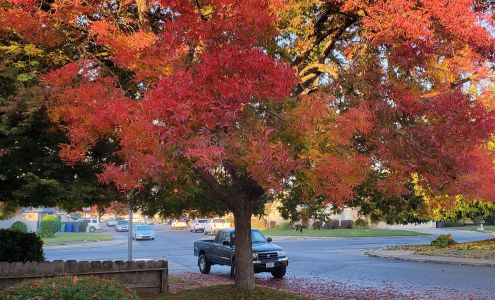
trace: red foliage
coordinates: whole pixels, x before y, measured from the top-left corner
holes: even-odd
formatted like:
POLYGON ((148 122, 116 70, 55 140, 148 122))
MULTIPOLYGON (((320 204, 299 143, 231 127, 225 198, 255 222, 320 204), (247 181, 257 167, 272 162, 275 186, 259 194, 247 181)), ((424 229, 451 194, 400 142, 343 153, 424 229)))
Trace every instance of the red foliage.
POLYGON ((185 163, 195 168, 218 170, 227 162, 247 172, 261 187, 278 190, 297 172, 305 173, 315 191, 340 204, 352 197, 354 189, 372 172, 382 172, 382 189, 399 194, 413 173, 418 173, 427 189, 444 194, 462 194, 493 200, 495 179, 491 164, 492 156, 483 146, 495 130, 495 122, 486 89, 468 96, 458 82, 489 82, 495 42, 489 30, 493 23, 485 13, 471 10, 472 0, 412 0, 373 1, 339 0, 337 7, 345 14, 354 14, 360 21, 341 38, 349 37, 349 41, 336 44, 335 48, 346 57, 346 66, 325 91, 301 98, 294 109, 288 98, 297 82, 293 69, 272 55, 277 31, 275 10, 284 9, 284 1, 248 0, 213 0, 205 1, 165 0, 147 4, 150 15, 159 8, 168 12, 154 29, 138 18, 134 1, 123 1, 121 10, 134 12, 120 16, 101 1, 53 1, 49 9, 41 10, 37 1, 11 1, 0 9, 0 32, 14 32, 37 45, 69 45, 77 40, 86 52, 76 61, 43 76, 53 120, 67 124, 71 145, 61 145, 61 157, 70 164, 84 160, 94 144, 101 138, 117 139, 121 147, 116 154, 123 159, 122 165, 107 165, 100 178, 103 183, 114 183, 122 190, 137 188, 145 178, 174 178, 177 166, 185 163), (277 107, 282 117, 275 123, 265 107, 277 107), (280 128, 286 129, 295 140, 288 140, 280 128), (129 72, 124 75, 115 73, 115 66, 129 72))

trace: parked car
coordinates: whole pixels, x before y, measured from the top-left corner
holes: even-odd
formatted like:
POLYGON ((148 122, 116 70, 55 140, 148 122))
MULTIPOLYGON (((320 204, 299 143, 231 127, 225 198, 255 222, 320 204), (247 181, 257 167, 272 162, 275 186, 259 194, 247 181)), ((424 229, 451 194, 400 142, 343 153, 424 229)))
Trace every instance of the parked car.
POLYGON ((101 226, 98 220, 96 219, 83 219, 83 218, 75 221, 75 223, 80 222, 87 223, 86 230, 90 232, 94 232, 97 230, 101 230, 101 226))
POLYGON ((112 227, 117 225, 118 221, 116 218, 111 218, 106 221, 106 225, 109 227, 112 227))
POLYGON ((210 234, 214 235, 218 233, 220 229, 230 228, 231 224, 226 222, 226 220, 222 218, 212 218, 214 219, 209 219, 207 223, 206 222, 204 226, 204 230, 203 230, 205 235, 210 234))
POLYGON ((97 230, 101 230, 101 227, 99 221, 96 219, 88 219, 88 225, 87 227, 89 232, 95 232, 97 230))
POLYGON ((196 231, 204 232, 205 226, 205 225, 208 221, 208 219, 196 219, 191 223, 190 227, 190 231, 193 232, 198 232, 196 231))
POLYGON ((138 225, 140 224, 133 226, 133 230, 132 235, 133 235, 133 239, 137 240, 144 239, 149 239, 154 240, 155 238, 155 233, 151 225, 138 225))
POLYGON ((126 220, 119 220, 116 225, 115 228, 116 231, 119 232, 125 232, 129 230, 129 222, 126 220))
MULTIPOLYGON (((235 277, 235 229, 225 229, 219 230, 214 240, 202 240, 194 242, 194 255, 198 257, 198 265, 201 273, 206 274, 210 272, 211 266, 216 264, 230 266, 231 268, 231 276, 235 277)), ((285 251, 280 247, 271 243, 273 239, 267 238, 258 230, 253 229, 251 232, 254 273, 270 272, 274 278, 280 278, 284 277, 288 263, 288 258, 285 251)))
POLYGON ((171 223, 171 227, 173 230, 180 229, 185 229, 187 227, 187 223, 183 220, 175 220, 171 223))

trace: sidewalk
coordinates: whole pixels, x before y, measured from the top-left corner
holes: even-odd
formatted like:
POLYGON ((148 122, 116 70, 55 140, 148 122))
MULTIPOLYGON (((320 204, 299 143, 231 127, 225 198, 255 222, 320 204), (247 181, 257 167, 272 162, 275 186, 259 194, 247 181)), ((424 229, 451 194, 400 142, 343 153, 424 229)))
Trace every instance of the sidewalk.
POLYGON ((375 257, 408 261, 423 262, 446 264, 464 265, 477 266, 484 266, 495 267, 495 259, 482 259, 464 258, 444 256, 435 256, 414 254, 414 251, 408 250, 392 250, 376 249, 378 250, 373 250, 366 253, 368 256, 375 257))

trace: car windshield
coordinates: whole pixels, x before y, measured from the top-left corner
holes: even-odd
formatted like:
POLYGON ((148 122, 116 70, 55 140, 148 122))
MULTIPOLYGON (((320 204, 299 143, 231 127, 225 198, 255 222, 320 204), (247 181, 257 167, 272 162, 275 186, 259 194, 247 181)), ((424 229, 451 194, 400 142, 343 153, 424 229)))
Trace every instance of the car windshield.
POLYGON ((213 219, 213 223, 225 223, 225 219, 213 219))
POLYGON ((150 226, 138 226, 136 227, 138 231, 152 230, 152 227, 150 226))
POLYGON ((204 219, 200 219, 199 221, 198 219, 198 223, 205 223, 208 221, 204 219))
POLYGON ((266 239, 263 234, 259 231, 253 230, 251 233, 251 237, 253 245, 255 243, 265 243, 267 242, 266 239))
POLYGON ((121 225, 128 225, 128 221, 118 221, 118 224, 121 225))

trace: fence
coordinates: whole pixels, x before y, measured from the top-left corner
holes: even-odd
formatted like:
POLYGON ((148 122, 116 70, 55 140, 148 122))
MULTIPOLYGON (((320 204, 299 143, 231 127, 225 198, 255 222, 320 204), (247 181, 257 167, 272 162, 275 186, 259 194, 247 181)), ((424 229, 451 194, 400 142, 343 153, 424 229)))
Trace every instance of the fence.
POLYGON ((139 293, 168 293, 168 262, 164 260, 140 261, 93 261, 57 260, 49 262, 15 262, 11 263, 5 262, 0 262, 0 289, 14 285, 25 280, 58 276, 96 276, 115 280, 132 289, 139 293))

